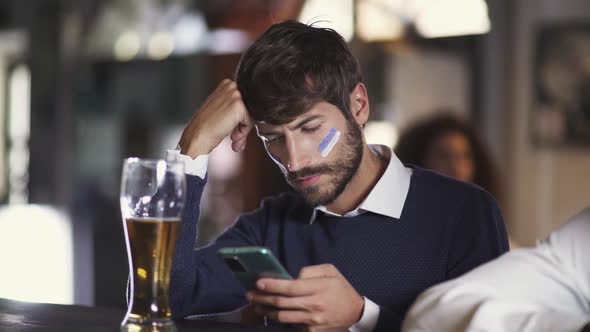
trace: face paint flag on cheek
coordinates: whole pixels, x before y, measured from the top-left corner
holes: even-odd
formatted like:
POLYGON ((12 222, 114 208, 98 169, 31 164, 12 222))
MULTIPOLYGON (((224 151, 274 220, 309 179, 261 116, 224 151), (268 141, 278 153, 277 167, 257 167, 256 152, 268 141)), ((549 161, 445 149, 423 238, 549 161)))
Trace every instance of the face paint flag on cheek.
POLYGON ((341 134, 339 131, 334 128, 331 128, 329 132, 319 145, 318 147, 318 151, 319 151, 322 157, 325 157, 331 152, 335 145, 338 141, 341 134))

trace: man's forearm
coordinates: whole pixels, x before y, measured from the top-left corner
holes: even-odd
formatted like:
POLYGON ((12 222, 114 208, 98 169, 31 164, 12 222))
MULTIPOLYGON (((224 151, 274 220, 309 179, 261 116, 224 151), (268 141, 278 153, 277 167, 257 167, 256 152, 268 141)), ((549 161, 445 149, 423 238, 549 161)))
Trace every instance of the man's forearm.
POLYGON ((194 294, 194 290, 197 282, 197 267, 195 264, 195 253, 194 248, 197 235, 197 221, 199 217, 199 207, 201 198, 206 181, 197 176, 187 175, 187 197, 180 229, 176 244, 170 279, 170 299, 173 315, 176 318, 183 316, 190 310, 191 301, 190 294, 194 294))

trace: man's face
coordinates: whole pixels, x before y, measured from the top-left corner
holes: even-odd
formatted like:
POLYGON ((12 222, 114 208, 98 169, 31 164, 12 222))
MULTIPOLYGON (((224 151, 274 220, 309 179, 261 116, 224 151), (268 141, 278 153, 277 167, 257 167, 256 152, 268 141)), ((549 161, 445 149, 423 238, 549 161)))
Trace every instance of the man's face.
POLYGON ((290 185, 301 194, 309 205, 314 206, 330 204, 342 193, 359 168, 363 152, 363 145, 362 132, 358 124, 352 120, 348 121, 337 107, 326 102, 319 102, 307 112, 285 125, 271 125, 259 122, 256 127, 269 155, 281 169, 290 185))

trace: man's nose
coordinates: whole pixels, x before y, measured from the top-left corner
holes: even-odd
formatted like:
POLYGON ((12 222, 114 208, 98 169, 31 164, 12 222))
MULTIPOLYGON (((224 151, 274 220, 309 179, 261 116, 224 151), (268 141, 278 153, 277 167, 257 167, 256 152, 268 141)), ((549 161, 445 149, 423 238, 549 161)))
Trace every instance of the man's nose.
POLYGON ((287 151, 288 155, 287 168, 290 172, 296 172, 300 170, 306 166, 309 162, 308 158, 301 147, 297 144, 296 140, 292 138, 288 138, 286 144, 287 142, 287 151))

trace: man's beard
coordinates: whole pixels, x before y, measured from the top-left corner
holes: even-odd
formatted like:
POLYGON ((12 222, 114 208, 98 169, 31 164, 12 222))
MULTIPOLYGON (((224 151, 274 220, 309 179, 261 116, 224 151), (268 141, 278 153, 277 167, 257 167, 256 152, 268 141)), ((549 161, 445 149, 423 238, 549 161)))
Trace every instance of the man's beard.
POLYGON ((359 126, 352 120, 347 120, 347 129, 348 132, 343 141, 344 145, 341 150, 344 151, 344 159, 318 166, 307 167, 296 172, 289 172, 286 176, 287 181, 295 190, 301 194, 308 205, 312 206, 327 205, 331 203, 340 196, 357 172, 361 162, 363 154, 363 147, 362 132, 359 126), (293 185, 296 179, 306 177, 313 175, 332 175, 335 179, 329 183, 324 185, 316 184, 303 188, 299 188, 293 185))

